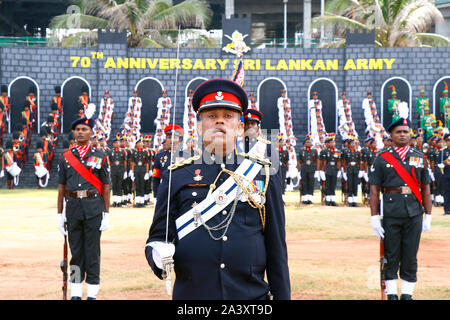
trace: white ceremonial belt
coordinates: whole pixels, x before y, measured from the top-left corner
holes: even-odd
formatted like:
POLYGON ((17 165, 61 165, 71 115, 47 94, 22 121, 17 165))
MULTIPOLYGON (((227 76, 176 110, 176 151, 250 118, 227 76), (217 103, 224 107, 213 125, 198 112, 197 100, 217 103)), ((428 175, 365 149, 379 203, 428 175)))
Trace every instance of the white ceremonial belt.
MULTIPOLYGON (((212 218, 218 213, 228 206, 237 196, 238 188, 240 188, 232 177, 230 177, 210 195, 193 208, 176 219, 176 227, 179 240, 180 240, 191 232, 198 228, 201 224, 197 222, 199 215, 203 224, 212 218)), ((247 159, 244 159, 235 172, 237 175, 244 176, 248 181, 252 181, 260 171, 262 169, 262 165, 247 159)), ((264 142, 257 142, 249 153, 251 154, 253 149, 259 144, 264 142)))

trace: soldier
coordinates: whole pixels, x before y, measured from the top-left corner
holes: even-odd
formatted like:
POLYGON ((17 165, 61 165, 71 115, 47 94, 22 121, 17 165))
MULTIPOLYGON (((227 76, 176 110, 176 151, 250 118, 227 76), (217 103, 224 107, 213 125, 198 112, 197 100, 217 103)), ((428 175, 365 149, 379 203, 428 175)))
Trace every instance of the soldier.
POLYGON ((0 105, 5 113, 6 118, 5 127, 6 129, 3 131, 7 132, 8 130, 8 126, 10 122, 10 106, 8 94, 8 89, 6 85, 2 85, 1 88, 0 105))
POLYGON ((444 138, 444 139, 446 143, 446 147, 443 151, 444 167, 444 173, 442 178, 442 182, 444 194, 444 215, 449 215, 450 213, 450 134, 446 134, 444 138))
POLYGON ((325 182, 325 187, 324 191, 325 197, 325 205, 330 206, 337 206, 335 192, 337 183, 337 179, 341 177, 341 153, 339 149, 335 149, 335 133, 329 133, 325 141, 327 143, 327 147, 321 151, 319 155, 320 163, 320 177, 323 182, 325 182))
POLYGON ((56 104, 57 106, 58 113, 59 115, 63 115, 63 109, 64 101, 62 97, 61 96, 61 86, 56 86, 54 87, 55 95, 52 99, 52 102, 56 104))
POLYGON ((81 95, 78 99, 79 109, 83 109, 83 113, 85 111, 90 101, 89 96, 89 89, 87 85, 83 84, 82 88, 81 89, 81 95))
POLYGON ((263 153, 269 158, 271 154, 270 146, 271 142, 265 139, 261 135, 260 128, 261 122, 263 118, 263 114, 259 110, 253 109, 248 109, 244 114, 244 152, 248 153, 253 146, 258 142, 256 141, 263 141, 266 145, 266 149, 263 153))
POLYGON ((13 189, 15 184, 14 185, 14 181, 15 175, 14 177, 12 169, 18 167, 19 160, 15 151, 14 150, 13 142, 10 140, 6 142, 5 146, 6 152, 4 152, 3 157, 3 167, 6 171, 6 178, 7 188, 9 189, 13 189))
POLYGON ((270 292, 275 299, 290 299, 290 287, 284 224, 284 212, 278 175, 268 175, 270 163, 260 157, 259 164, 251 154, 246 157, 236 152, 235 145, 240 128, 240 116, 247 108, 247 96, 241 86, 229 80, 213 79, 201 84, 194 93, 193 106, 200 118, 199 133, 203 140, 202 160, 198 157, 190 158, 172 166, 164 175, 164 181, 159 187, 154 219, 150 230, 145 253, 152 270, 161 279, 168 274, 167 262, 173 258, 176 274, 173 299, 237 299, 266 300, 270 292), (165 243, 167 206, 169 209, 169 220, 168 241, 174 243, 165 243), (223 100, 216 100, 219 91, 223 94, 223 100), (170 173, 172 181, 171 186, 167 181, 170 173), (264 280, 266 272, 268 283, 264 280), (261 174, 261 167, 266 174, 261 174), (205 250, 198 250, 200 245, 205 250))
POLYGON ((29 105, 31 116, 28 118, 31 120, 32 124, 31 128, 31 132, 35 132, 38 118, 37 114, 38 112, 37 98, 35 94, 35 89, 32 85, 29 88, 29 93, 27 97, 25 99, 26 103, 29 105))
POLYGON ((318 154, 316 149, 312 148, 311 135, 306 135, 304 142, 304 148, 300 150, 297 158, 298 160, 298 169, 300 172, 301 184, 300 188, 300 192, 303 204, 312 204, 314 192, 314 178, 318 165, 319 159, 318 154))
POLYGON ((342 158, 343 162, 342 167, 345 171, 341 174, 347 178, 348 186, 348 196, 347 198, 348 206, 353 207, 357 207, 357 195, 358 189, 359 179, 362 178, 361 154, 356 148, 356 137, 350 136, 348 147, 348 150, 342 158))
POLYGON ((164 132, 166 139, 164 143, 167 147, 155 155, 154 161, 153 172, 153 187, 154 197, 157 198, 157 194, 159 185, 163 174, 171 164, 170 160, 174 161, 181 156, 178 151, 178 147, 180 140, 183 135, 183 129, 178 125, 169 125, 165 127, 164 132), (173 135, 174 141, 173 139, 174 156, 171 156, 172 150, 172 132, 174 133, 173 135))
POLYGON ((377 154, 376 142, 374 138, 370 136, 366 138, 366 151, 362 155, 363 170, 361 182, 363 187, 362 188, 364 195, 364 203, 368 205, 369 204, 368 200, 370 199, 370 185, 368 176, 369 170, 377 154))
POLYGON ((392 115, 392 123, 397 121, 399 118, 398 105, 401 101, 401 100, 397 98, 397 93, 395 88, 392 84, 388 87, 392 87, 392 93, 391 91, 392 98, 388 100, 387 104, 388 108, 388 110, 392 115))
POLYGON ((289 154, 287 149, 285 145, 284 139, 281 137, 279 137, 278 145, 279 155, 280 170, 281 188, 283 197, 286 189, 286 177, 288 169, 289 163, 289 154))
POLYGON ((428 172, 428 166, 422 153, 409 147, 410 129, 411 125, 409 120, 401 118, 387 128, 393 140, 393 146, 380 152, 370 169, 369 180, 371 187, 370 203, 371 209, 371 224, 377 236, 384 239, 384 254, 387 261, 385 266, 386 274, 386 292, 389 300, 398 300, 396 280, 400 265, 400 277, 402 281, 401 300, 411 300, 417 278, 417 254, 421 233, 430 229, 431 223, 431 214, 432 206, 429 187, 431 182, 428 172), (381 212, 379 192, 383 193, 381 212), (381 223, 380 214, 384 216, 381 223), (426 214, 422 220, 424 209, 426 214))
MULTIPOLYGON (((38 189, 43 189, 41 188, 47 185, 47 183, 41 183, 41 179, 44 179, 44 176, 49 173, 47 169, 48 165, 48 153, 44 152, 43 148, 44 146, 42 141, 37 141, 36 148, 36 152, 33 157, 35 170, 35 175, 37 179, 37 183, 38 189)), ((47 182, 48 182, 49 176, 47 176, 46 181, 47 182)))
POLYGON ((113 142, 113 148, 107 153, 111 169, 112 195, 113 207, 122 207, 122 183, 127 177, 127 171, 128 173, 127 164, 127 155, 125 150, 119 148, 120 135, 116 135, 113 142))
POLYGON ((425 110, 425 104, 429 105, 429 99, 425 97, 425 90, 423 85, 422 84, 420 89, 419 96, 416 100, 415 105, 416 114, 417 112, 419 119, 419 125, 418 125, 420 128, 421 121, 425 114, 424 108, 425 110))
POLYGON ((100 286, 100 242, 101 232, 109 229, 110 173, 106 155, 101 151, 90 146, 89 142, 92 135, 94 123, 93 119, 84 118, 75 120, 72 124, 72 129, 75 133, 76 146, 61 156, 58 168, 58 176, 57 224, 58 228, 63 235, 68 234, 71 256, 70 266, 71 270, 70 288, 72 300, 82 300, 82 283, 85 279, 87 286, 87 299, 91 300, 96 299, 100 286), (64 219, 67 218, 67 233, 64 226, 64 219), (65 201, 65 218, 63 214, 63 201, 65 201))
POLYGON ((444 168, 444 149, 443 151, 444 144, 444 140, 438 137, 437 137, 434 144, 433 153, 430 157, 431 164, 431 168, 435 180, 433 189, 434 197, 434 201, 436 206, 443 206, 444 202, 443 193, 443 186, 442 184, 444 168))
POLYGON ((4 170, 5 166, 4 161, 4 151, 1 146, 0 144, 0 178, 3 178, 4 176, 4 170))
POLYGON ((147 154, 148 157, 149 169, 148 171, 149 179, 145 181, 144 186, 144 192, 145 190, 144 199, 144 204, 146 205, 151 202, 152 185, 153 167, 153 161, 154 157, 153 152, 151 149, 151 143, 152 135, 145 135, 144 140, 144 150, 147 154))
POLYGON ((450 98, 448 95, 448 86, 446 82, 444 81, 445 86, 443 91, 443 95, 440 99, 440 112, 442 115, 442 119, 444 119, 444 126, 446 126, 449 130, 450 128, 450 98))
POLYGON ((3 134, 5 131, 6 133, 8 129, 7 126, 7 121, 6 112, 2 104, 0 102, 0 146, 3 145, 3 134))
POLYGON ((136 203, 133 207, 139 208, 145 206, 145 182, 149 180, 150 160, 148 156, 148 152, 143 148, 143 137, 141 136, 137 142, 134 150, 131 156, 131 170, 132 170, 135 183, 136 193, 136 203))

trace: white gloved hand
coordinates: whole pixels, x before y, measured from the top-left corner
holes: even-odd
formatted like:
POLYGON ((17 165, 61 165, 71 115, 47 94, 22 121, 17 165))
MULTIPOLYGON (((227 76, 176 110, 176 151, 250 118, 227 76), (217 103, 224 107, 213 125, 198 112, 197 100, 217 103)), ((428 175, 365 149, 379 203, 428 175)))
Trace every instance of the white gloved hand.
POLYGON ((347 181, 348 178, 346 172, 343 172, 342 176, 345 182, 346 181, 347 181))
POLYGON ((130 175, 129 173, 129 176, 133 182, 135 179, 134 173, 132 170, 130 175))
POLYGON ((147 172, 144 177, 144 179, 146 182, 149 178, 149 174, 147 172))
POLYGON ((57 216, 57 225, 58 229, 62 235, 63 237, 67 235, 67 232, 64 227, 65 220, 65 216, 61 213, 58 213, 57 216))
POLYGON ((338 171, 337 176, 338 179, 342 177, 342 171, 338 171))
POLYGON ((359 179, 363 178, 365 173, 364 171, 360 170, 358 176, 359 179))
POLYGON ((367 172, 364 172, 364 179, 367 183, 369 181, 368 174, 367 172))
POLYGON ((167 243, 159 241, 154 241, 149 243, 145 246, 150 246, 153 248, 152 253, 152 257, 154 261, 156 266, 160 269, 162 269, 163 268, 162 263, 162 259, 165 259, 173 256, 175 252, 175 245, 171 243, 167 243))
POLYGON ((326 179, 325 172, 324 171, 320 171, 320 177, 322 181, 325 181, 326 179))
POLYGON ((4 177, 4 170, 1 170, 0 173, 0 178, 4 177))
POLYGON ((101 225, 99 229, 101 231, 105 231, 109 229, 109 213, 105 212, 103 215, 102 222, 101 220, 101 225))
POLYGON ((314 178, 317 179, 318 182, 322 181, 321 180, 320 175, 320 171, 316 171, 314 175, 314 178))
POLYGON ((430 177, 433 182, 435 181, 435 178, 433 173, 429 167, 428 169, 430 177))
POLYGON ((129 170, 128 175, 129 178, 131 178, 133 174, 133 171, 131 170, 129 170))
POLYGON ((424 232, 430 230, 431 226, 432 215, 430 214, 425 214, 422 224, 422 232, 424 232))
POLYGON ((127 179, 127 173, 125 170, 123 177, 123 179, 127 179))
POLYGON ((371 225, 377 237, 382 238, 384 238, 384 230, 381 225, 380 215, 372 215, 370 219, 371 221, 371 225))
POLYGON ((444 168, 444 164, 443 163, 439 163, 441 164, 438 164, 438 168, 443 169, 444 168))

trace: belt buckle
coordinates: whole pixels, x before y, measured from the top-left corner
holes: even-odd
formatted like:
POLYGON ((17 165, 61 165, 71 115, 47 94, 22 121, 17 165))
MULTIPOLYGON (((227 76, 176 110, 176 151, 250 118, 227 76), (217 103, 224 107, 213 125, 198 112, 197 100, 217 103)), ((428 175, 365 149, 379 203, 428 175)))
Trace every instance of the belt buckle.
POLYGON ((119 165, 120 162, 119 161, 115 161, 114 163, 115 165, 119 165))
POLYGON ((410 187, 406 186, 402 186, 401 189, 401 194, 410 194, 411 192, 411 191, 410 187))
POLYGON ((88 190, 80 190, 75 192, 77 192, 77 198, 86 198, 88 196, 87 191, 88 190))
POLYGON ((310 165, 311 163, 310 159, 309 161, 308 159, 306 162, 307 165, 310 165))
POLYGON ((351 167, 352 166, 355 166, 356 164, 356 162, 350 162, 351 167))

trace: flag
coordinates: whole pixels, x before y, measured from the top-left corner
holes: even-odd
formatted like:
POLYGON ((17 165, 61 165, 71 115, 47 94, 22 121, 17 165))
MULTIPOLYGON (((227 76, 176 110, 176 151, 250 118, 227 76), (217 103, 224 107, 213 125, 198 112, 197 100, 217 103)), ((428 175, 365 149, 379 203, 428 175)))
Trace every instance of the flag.
POLYGON ((238 84, 242 87, 243 87, 244 83, 244 75, 243 60, 241 59, 236 69, 232 80, 238 84))

